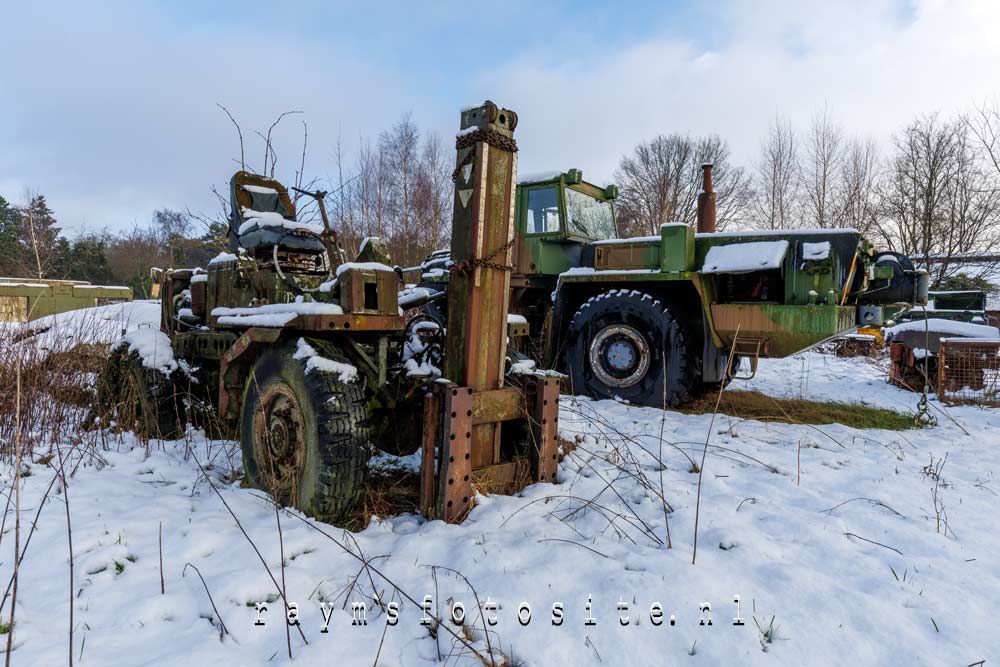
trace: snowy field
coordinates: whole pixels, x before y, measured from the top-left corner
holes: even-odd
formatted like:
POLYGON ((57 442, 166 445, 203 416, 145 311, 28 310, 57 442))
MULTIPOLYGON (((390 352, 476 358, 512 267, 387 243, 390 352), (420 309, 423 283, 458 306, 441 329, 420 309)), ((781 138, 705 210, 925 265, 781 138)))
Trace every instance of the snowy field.
MULTIPOLYGON (((1000 643, 993 624, 1000 599, 1000 479, 1000 411, 969 408, 934 409, 939 426, 902 432, 774 424, 672 412, 564 397, 560 414, 560 435, 579 444, 561 463, 557 485, 533 485, 516 497, 480 497, 468 520, 456 527, 410 515, 372 518, 367 529, 354 534, 286 512, 280 514, 285 570, 273 506, 256 491, 240 488, 230 468, 239 465, 238 447, 191 432, 180 442, 152 442, 149 452, 126 436, 83 460, 64 491, 57 482, 43 504, 53 468, 35 460, 23 474, 21 544, 39 514, 19 575, 13 665, 67 664, 70 592, 65 500, 69 499, 74 555, 72 652, 76 664, 478 665, 490 662, 533 665, 845 665, 966 665, 1000 658, 1000 643), (444 630, 423 625, 419 603, 429 594, 432 614, 447 619, 455 602, 465 606, 465 629, 448 624, 471 648, 444 630), (289 660, 282 604, 275 594, 283 576, 289 602, 298 604, 300 625, 289 633, 294 660, 289 660), (366 603, 368 625, 352 625, 351 601, 366 603), (372 597, 399 603, 396 625, 372 597), (485 635, 478 603, 497 603, 485 635), (698 473, 706 438, 709 442, 698 510, 698 473), (699 607, 709 602, 712 624, 699 625, 699 607), (948 455, 937 479, 924 468, 948 455), (692 564, 696 512, 699 522, 696 563, 692 564), (553 604, 562 607, 562 625, 553 625, 553 604), (164 590, 161 595, 159 541, 161 525, 164 590), (356 556, 363 555, 377 571, 366 571, 356 556), (673 511, 665 515, 660 489, 673 511)), ((885 384, 883 368, 869 361, 809 353, 782 361, 763 361, 756 379, 734 384, 780 396, 852 402, 912 412, 918 397, 885 384)), ((11 576, 13 534, 8 516, 0 549, 0 585, 11 576)), ((2 482, 10 488, 12 469, 6 466, 2 482)))

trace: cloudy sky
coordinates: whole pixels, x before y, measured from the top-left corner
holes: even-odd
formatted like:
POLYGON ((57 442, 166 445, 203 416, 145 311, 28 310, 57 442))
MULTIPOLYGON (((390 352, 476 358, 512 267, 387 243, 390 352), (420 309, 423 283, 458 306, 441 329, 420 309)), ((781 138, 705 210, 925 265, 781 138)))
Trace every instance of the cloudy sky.
MULTIPOLYGON (((718 133, 728 139, 738 162, 751 164, 770 119, 780 112, 802 127, 824 103, 841 125, 858 134, 883 140, 917 113, 961 111, 1000 94, 1000 4, 999 0, 761 1, 616 3, 511 1, 502 3, 174 1, 156 2, 105 0, 98 2, 7 2, 0 53, 0 194, 16 202, 26 186, 46 194, 66 232, 146 224, 155 208, 213 210, 210 185, 227 183, 239 151, 234 129, 216 103, 226 104, 246 130, 263 129, 283 110, 302 109, 309 126, 308 175, 323 177, 334 172, 333 149, 340 136, 347 151, 409 111, 420 126, 449 137, 457 128, 459 108, 489 98, 519 112, 520 169, 526 171, 579 166, 591 180, 609 180, 620 156, 638 141, 665 132, 718 133)), ((279 177, 289 178, 300 149, 301 124, 287 119, 278 135, 279 177)), ((262 162, 262 142, 248 139, 249 160, 262 162)))

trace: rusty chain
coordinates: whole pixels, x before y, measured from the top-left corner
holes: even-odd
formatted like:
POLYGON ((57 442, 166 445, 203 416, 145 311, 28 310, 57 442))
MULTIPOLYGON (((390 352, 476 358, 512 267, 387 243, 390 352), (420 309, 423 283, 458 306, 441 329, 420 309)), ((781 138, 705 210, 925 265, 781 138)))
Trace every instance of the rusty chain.
POLYGON ((514 240, 513 238, 498 248, 488 256, 484 258, 476 258, 453 263, 450 268, 451 273, 463 275, 467 274, 480 267, 493 269, 501 271, 512 271, 513 266, 508 264, 501 264, 493 261, 496 257, 505 252, 513 246, 514 240))

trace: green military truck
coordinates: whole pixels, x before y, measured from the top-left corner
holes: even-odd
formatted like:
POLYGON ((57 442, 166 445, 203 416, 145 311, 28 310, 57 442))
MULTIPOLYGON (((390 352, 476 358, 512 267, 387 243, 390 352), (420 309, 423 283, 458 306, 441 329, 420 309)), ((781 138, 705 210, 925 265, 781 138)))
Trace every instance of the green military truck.
MULTIPOLYGON (((522 351, 545 367, 565 372, 572 392, 600 398, 616 397, 647 406, 677 405, 690 395, 718 388, 733 377, 730 355, 748 359, 753 369, 759 357, 785 357, 863 325, 881 325, 883 304, 927 303, 927 275, 901 254, 876 251, 855 229, 715 232, 715 197, 711 182, 711 165, 704 165, 703 188, 698 204, 698 231, 682 223, 663 223, 657 236, 618 239, 614 205, 618 192, 614 185, 602 187, 584 181, 580 169, 519 179, 516 192, 510 312, 530 326, 522 351)), ((421 268, 420 283, 401 294, 401 305, 418 306, 441 321, 451 262, 445 251, 432 254, 421 268)))

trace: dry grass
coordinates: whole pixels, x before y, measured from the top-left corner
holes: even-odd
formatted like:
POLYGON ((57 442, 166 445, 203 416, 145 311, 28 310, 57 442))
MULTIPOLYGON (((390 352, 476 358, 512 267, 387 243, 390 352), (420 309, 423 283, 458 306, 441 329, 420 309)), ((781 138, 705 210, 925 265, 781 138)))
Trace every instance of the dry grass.
POLYGON ((337 525, 352 531, 364 530, 372 516, 381 517, 393 516, 405 513, 419 513, 419 474, 405 469, 391 469, 387 470, 371 470, 361 500, 350 514, 337 525))
MULTIPOLYGON (((867 429, 905 430, 917 427, 912 416, 884 409, 860 405, 829 402, 818 402, 801 399, 776 399, 758 392, 729 390, 722 393, 719 412, 734 417, 759 421, 795 424, 828 424, 837 423, 854 428, 867 429)), ((677 410, 686 414, 704 414, 713 412, 717 395, 711 395, 696 400, 677 410)))

